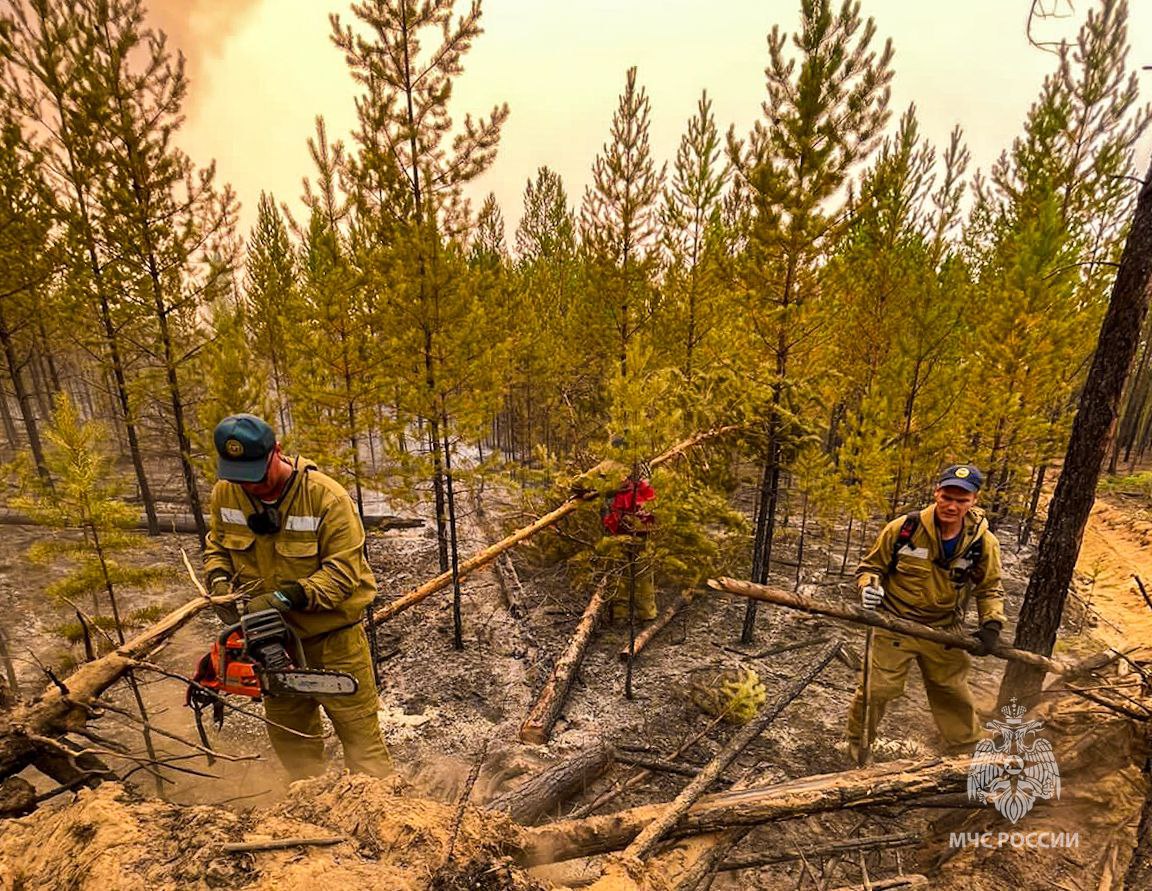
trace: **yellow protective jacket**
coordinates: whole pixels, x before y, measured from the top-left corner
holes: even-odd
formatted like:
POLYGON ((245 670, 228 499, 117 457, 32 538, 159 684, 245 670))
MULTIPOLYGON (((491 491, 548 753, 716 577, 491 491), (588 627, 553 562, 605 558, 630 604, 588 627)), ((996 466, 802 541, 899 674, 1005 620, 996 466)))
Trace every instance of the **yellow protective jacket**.
POLYGON ((207 576, 221 569, 234 579, 235 586, 255 584, 253 594, 275 591, 283 580, 299 581, 308 599, 305 609, 285 612, 287 623, 303 640, 356 624, 377 593, 375 578, 363 554, 365 533, 352 499, 341 485, 315 468, 315 464, 297 456, 293 463, 296 473, 279 504, 281 530, 275 534, 257 535, 248 528, 247 517, 255 511, 254 503, 238 484, 220 480, 213 487, 210 504, 211 516, 204 561, 207 576))
POLYGON ((901 515, 887 524, 856 570, 857 586, 862 588, 876 578, 880 579, 886 592, 881 608, 903 618, 940 628, 953 628, 962 624, 969 599, 975 597, 980 625, 992 621, 1004 624, 1004 593, 1001 581, 1000 545, 990 530, 983 511, 974 507, 966 514, 962 534, 950 561, 945 562, 933 506, 920 510, 919 522, 910 542, 900 549, 894 572, 889 573, 890 562, 905 518, 901 515), (954 579, 969 566, 966 553, 971 544, 981 536, 983 540, 981 557, 958 585, 954 579))

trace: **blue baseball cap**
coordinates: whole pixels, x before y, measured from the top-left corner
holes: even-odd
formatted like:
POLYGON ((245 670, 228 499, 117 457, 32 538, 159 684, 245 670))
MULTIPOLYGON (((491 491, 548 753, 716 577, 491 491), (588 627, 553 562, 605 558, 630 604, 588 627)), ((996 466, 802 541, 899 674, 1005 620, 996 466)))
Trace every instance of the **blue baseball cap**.
POLYGON ((984 482, 982 473, 975 467, 971 465, 953 465, 943 471, 937 484, 937 488, 952 487, 957 487, 974 493, 980 490, 984 482))
POLYGON ((214 433, 214 443, 218 454, 217 475, 226 481, 256 483, 264 479, 267 472, 268 458, 276 446, 276 437, 272 428, 260 418, 252 414, 242 413, 225 417, 216 427, 214 433))

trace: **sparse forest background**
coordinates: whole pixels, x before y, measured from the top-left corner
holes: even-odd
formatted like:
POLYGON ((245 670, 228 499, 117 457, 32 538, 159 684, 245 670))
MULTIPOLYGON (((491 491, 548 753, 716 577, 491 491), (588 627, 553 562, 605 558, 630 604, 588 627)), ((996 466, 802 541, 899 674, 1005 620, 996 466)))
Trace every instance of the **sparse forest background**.
MULTIPOLYGON (((423 503, 436 515, 441 569, 447 569, 458 494, 493 479, 536 489, 609 456, 628 464, 718 424, 742 427, 727 450, 664 481, 676 548, 708 552, 707 527, 724 517, 739 482, 756 494, 741 571, 760 582, 781 554, 779 530, 786 524, 842 537, 920 501, 943 464, 970 460, 987 472, 986 509, 1022 542, 1033 536, 1042 490, 1063 452, 1143 172, 1133 153, 1150 120, 1127 55, 1126 3, 1103 0, 1087 11, 1074 44, 1059 47, 1018 136, 989 171, 971 170, 961 125, 946 145, 930 145, 918 131, 916 108, 890 108, 889 85, 897 59, 858 4, 809 0, 768 35, 762 117, 721 133, 705 90, 673 158, 654 157, 648 141, 650 103, 637 69, 621 72, 621 95, 584 195, 569 195, 559 176, 544 166, 525 184, 520 225, 508 233, 495 197, 471 207, 465 190, 494 160, 508 107, 499 105, 476 118, 452 106, 452 89, 481 30, 480 3, 455 9, 451 0, 364 0, 332 20, 332 40, 355 76, 359 126, 346 144, 329 137, 319 108, 300 216, 265 193, 252 232, 236 231, 237 201, 207 159, 188 158, 175 144, 188 87, 180 52, 146 24, 140 0, 14 0, 0 17, 0 422, 21 490, 58 483, 47 437, 63 404, 68 424, 99 420, 118 470, 158 532, 157 503, 182 502, 199 527, 213 471, 212 428, 225 413, 253 410, 274 422, 284 442, 345 482, 362 509, 423 503)), ((1152 340, 1146 327, 1116 432, 1109 471, 1131 473, 1152 446, 1152 340)), ((667 565, 691 577, 702 564, 670 555, 667 565)))

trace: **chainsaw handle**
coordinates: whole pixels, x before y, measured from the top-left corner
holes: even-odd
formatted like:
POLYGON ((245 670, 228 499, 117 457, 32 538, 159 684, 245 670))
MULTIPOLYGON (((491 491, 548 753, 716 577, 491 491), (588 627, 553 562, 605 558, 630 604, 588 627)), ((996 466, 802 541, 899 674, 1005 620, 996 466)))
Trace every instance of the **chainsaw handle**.
POLYGON ((217 641, 221 647, 225 646, 230 635, 235 632, 242 632, 242 624, 239 622, 225 626, 218 635, 217 641))

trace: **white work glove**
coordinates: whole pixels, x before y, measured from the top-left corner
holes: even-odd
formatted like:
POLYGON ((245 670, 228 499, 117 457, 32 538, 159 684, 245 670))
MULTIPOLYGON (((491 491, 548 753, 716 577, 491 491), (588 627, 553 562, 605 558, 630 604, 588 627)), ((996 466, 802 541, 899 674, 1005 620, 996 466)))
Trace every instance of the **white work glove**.
POLYGON ((876 609, 881 603, 885 595, 883 587, 878 584, 870 584, 861 589, 861 604, 866 609, 876 609))

